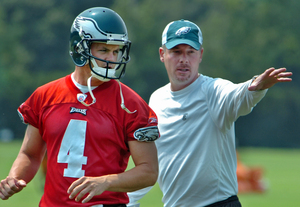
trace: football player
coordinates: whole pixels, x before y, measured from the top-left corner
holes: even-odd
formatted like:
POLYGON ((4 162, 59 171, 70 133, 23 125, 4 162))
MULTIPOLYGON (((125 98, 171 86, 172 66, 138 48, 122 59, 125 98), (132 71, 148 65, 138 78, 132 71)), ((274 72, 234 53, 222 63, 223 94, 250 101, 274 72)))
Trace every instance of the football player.
POLYGON ((130 44, 125 23, 119 15, 111 9, 100 7, 95 7, 84 11, 76 17, 71 27, 70 42, 70 55, 75 65, 75 71, 67 76, 46 84, 38 88, 18 109, 19 114, 24 123, 28 125, 25 134, 24 140, 19 153, 11 169, 7 178, 1 181, 0 190, 0 196, 4 201, 14 194, 20 191, 31 181, 38 170, 46 151, 48 156, 46 177, 43 195, 40 202, 39 206, 84 206, 123 207, 129 202, 127 192, 153 185, 156 181, 158 173, 158 167, 156 149, 153 141, 159 138, 156 115, 138 94, 118 80, 124 75, 126 65, 129 61, 130 44), (135 164, 133 169, 126 171, 128 161, 130 154, 135 164))

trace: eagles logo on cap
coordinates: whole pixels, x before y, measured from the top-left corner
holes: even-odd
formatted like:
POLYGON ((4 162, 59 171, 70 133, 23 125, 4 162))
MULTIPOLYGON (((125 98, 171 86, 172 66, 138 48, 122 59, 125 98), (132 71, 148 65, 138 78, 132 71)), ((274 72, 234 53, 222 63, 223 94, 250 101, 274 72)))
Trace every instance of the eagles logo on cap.
POLYGON ((187 34, 191 29, 191 27, 183 27, 179 29, 178 29, 175 34, 176 35, 180 36, 182 34, 187 34))
POLYGON ((202 44, 203 40, 202 33, 199 27, 195 24, 187 20, 177 20, 179 21, 174 21, 168 24, 165 28, 162 35, 162 45, 165 45, 167 49, 170 49, 180 44, 187 44, 194 48, 194 49, 199 50, 202 44))

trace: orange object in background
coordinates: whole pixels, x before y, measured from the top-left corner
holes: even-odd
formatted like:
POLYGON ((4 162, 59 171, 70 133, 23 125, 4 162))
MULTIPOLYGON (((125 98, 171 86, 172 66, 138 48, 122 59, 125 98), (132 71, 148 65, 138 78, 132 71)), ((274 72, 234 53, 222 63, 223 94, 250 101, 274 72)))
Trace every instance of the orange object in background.
POLYGON ((242 163, 239 158, 238 153, 237 154, 237 171, 238 189, 238 193, 262 193, 266 191, 266 186, 264 182, 263 181, 263 169, 260 167, 249 167, 242 163))

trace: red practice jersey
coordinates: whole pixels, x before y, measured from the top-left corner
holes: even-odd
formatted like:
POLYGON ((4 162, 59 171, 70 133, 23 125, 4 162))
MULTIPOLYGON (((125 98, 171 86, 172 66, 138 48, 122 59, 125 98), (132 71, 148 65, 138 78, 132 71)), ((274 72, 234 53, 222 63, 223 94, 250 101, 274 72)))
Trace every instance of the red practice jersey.
MULTIPOLYGON (((158 139, 157 118, 155 114, 143 99, 126 85, 121 84, 126 107, 131 111, 137 110, 135 113, 129 114, 121 108, 120 88, 118 82, 113 80, 104 83, 93 90, 93 93, 96 98, 96 103, 88 107, 85 106, 78 101, 77 94, 82 93, 74 84, 69 74, 68 76, 54 81, 40 87, 17 109, 24 122, 30 124, 39 129, 43 139, 47 144, 47 153, 48 157, 47 170, 44 193, 40 202, 40 206, 90 206, 98 204, 109 204, 128 203, 129 201, 126 193, 106 191, 98 196, 94 196, 91 201, 85 204, 78 203, 68 198, 67 190, 72 182, 83 176, 100 176, 110 174, 115 174, 124 172, 127 166, 130 154, 128 146, 128 141, 142 140, 145 134, 150 134, 158 139)), ((92 103, 92 98, 88 92, 85 103, 92 103)))

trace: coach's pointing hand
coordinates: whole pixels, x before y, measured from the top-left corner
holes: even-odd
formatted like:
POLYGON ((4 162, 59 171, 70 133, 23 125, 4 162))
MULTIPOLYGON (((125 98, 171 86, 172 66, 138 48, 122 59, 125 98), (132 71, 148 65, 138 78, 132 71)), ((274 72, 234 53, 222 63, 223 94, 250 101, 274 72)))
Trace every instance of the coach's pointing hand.
POLYGON ((270 68, 256 78, 251 84, 248 89, 250 91, 262 90, 270 88, 274 85, 279 82, 288 82, 292 81, 292 79, 288 77, 292 76, 292 72, 286 72, 286 68, 274 69, 276 68, 270 68))

